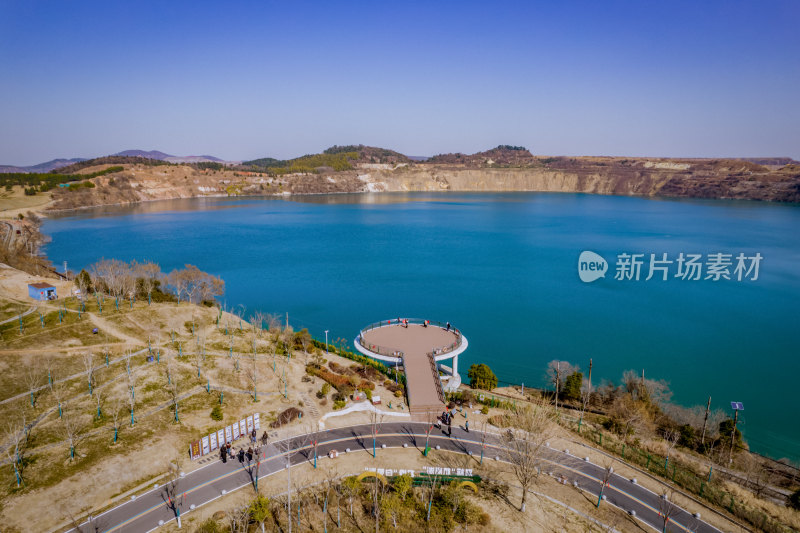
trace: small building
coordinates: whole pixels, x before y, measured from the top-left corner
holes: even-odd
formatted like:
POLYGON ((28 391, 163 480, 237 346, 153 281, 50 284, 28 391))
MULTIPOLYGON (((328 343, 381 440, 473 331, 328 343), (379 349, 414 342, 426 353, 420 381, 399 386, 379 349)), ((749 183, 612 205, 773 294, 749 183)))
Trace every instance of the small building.
POLYGON ((53 300, 57 298, 56 287, 44 282, 40 282, 38 283, 32 283, 28 285, 29 296, 36 300, 53 300))

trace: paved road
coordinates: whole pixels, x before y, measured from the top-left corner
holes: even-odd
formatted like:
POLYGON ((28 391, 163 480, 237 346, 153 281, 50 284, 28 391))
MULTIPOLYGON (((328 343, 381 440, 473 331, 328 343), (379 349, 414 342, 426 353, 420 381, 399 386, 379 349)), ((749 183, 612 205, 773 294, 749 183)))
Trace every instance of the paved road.
MULTIPOLYGON (((159 527, 159 521, 168 522, 176 517, 167 495, 167 485, 160 485, 149 492, 97 516, 92 524, 82 523, 82 530, 112 533, 149 532, 159 527)), ((235 460, 225 463, 218 460, 188 474, 178 482, 176 493, 184 495, 180 510, 182 518, 191 511, 191 505, 198 507, 220 497, 223 490, 229 492, 252 484, 253 464, 249 467, 235 460)), ((637 518, 661 531, 662 525, 659 510, 660 496, 627 479, 614 474, 604 492, 608 502, 626 511, 634 510, 637 518)), ((555 475, 562 475, 571 483, 576 480, 581 488, 597 496, 604 468, 563 452, 549 449, 545 458, 555 475)), ((320 434, 318 452, 320 456, 332 449, 342 452, 347 448, 363 455, 365 466, 374 463, 370 457, 372 444, 369 424, 331 429, 320 434)), ((425 444, 425 424, 410 422, 382 424, 377 446, 384 444, 389 448, 407 445, 421 450, 425 444)), ((476 431, 467 432, 455 427, 451 438, 436 429, 430 435, 430 446, 480 456, 480 433, 476 431)), ((694 531, 701 533, 720 533, 717 529, 682 510, 673 516, 667 531, 673 532, 694 531)), ((286 457, 279 450, 287 441, 267 445, 260 467, 261 478, 286 468, 286 457)), ((288 438, 292 449, 289 454, 292 466, 313 460, 313 451, 308 443, 308 436, 288 438)), ((496 456, 503 458, 505 452, 497 435, 489 434, 484 460, 494 461, 496 456)), ((392 451, 379 449, 378 456, 392 451)), ((374 464, 380 464, 380 456, 374 464)))

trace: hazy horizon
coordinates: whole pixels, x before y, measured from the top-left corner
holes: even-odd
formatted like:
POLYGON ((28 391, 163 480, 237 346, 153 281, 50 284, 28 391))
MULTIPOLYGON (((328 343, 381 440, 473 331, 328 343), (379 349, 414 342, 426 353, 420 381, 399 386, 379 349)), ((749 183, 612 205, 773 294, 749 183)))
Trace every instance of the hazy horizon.
POLYGON ((74 4, 0 1, 0 117, 0 164, 27 166, 57 158, 94 157, 130 149, 157 150, 179 156, 207 154, 227 160, 247 160, 261 157, 292 158, 337 144, 368 144, 420 157, 449 152, 475 153, 502 144, 522 145, 540 155, 600 155, 666 157, 800 157, 800 108, 796 89, 800 84, 800 34, 794 29, 800 10, 797 2, 675 2, 660 4, 575 2, 563 5, 509 2, 499 6, 470 2, 383 4, 356 2, 334 4, 309 2, 218 5, 210 2, 143 2, 127 5, 89 1, 74 4))

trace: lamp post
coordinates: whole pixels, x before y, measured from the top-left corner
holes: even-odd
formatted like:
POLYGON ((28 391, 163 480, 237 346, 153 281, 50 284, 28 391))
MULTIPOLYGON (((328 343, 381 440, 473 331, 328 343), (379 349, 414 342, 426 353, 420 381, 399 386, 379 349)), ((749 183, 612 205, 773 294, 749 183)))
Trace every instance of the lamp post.
POLYGON ((329 330, 325 330, 326 346, 326 356, 328 356, 328 336, 329 330))
POLYGON ((731 402, 731 407, 734 411, 734 416, 733 425, 731 433, 731 446, 729 458, 729 464, 731 464, 733 459, 733 453, 735 445, 736 427, 738 420, 738 412, 743 410, 743 402, 731 402))

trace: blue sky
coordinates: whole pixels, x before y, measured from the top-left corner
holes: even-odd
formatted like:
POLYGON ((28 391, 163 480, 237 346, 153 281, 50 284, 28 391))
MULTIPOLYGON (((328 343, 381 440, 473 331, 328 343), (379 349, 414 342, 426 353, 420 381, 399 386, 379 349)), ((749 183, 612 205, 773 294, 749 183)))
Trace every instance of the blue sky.
POLYGON ((800 2, 594 2, 180 2, 0 1, 0 164, 31 164, 58 157, 91 157, 129 149, 157 149, 177 155, 211 154, 231 160, 270 156, 284 158, 318 151, 334 144, 360 143, 388 147, 414 156, 457 151, 470 153, 501 144, 525 145, 536 154, 565 155, 724 156, 790 156, 800 160, 800 34, 797 30, 800 2))

